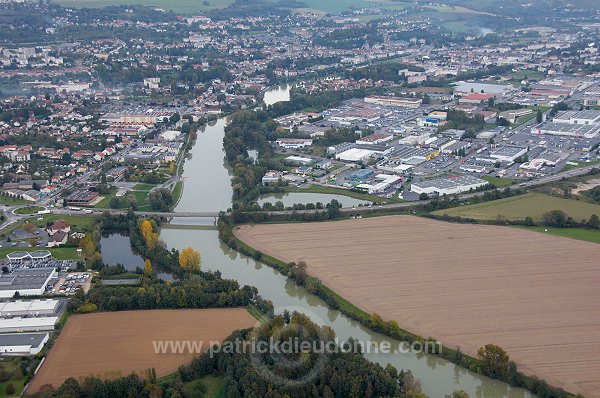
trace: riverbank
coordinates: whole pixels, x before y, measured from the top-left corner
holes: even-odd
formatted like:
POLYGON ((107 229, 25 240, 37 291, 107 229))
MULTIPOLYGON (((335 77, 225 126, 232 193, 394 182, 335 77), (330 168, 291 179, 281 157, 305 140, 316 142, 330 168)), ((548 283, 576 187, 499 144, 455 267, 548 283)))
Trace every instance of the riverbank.
MULTIPOLYGON (((445 259, 442 268, 424 267, 422 261, 400 261, 403 266, 407 263, 418 264, 418 268, 408 272, 402 267, 402 272, 382 272, 380 257, 372 253, 378 253, 378 249, 367 244, 370 235, 368 229, 361 224, 378 222, 395 217, 382 217, 378 219, 347 221, 335 223, 309 223, 311 231, 304 236, 295 229, 302 228, 302 224, 270 225, 260 225, 252 229, 261 228, 260 232, 249 237, 236 231, 235 244, 239 250, 251 255, 258 253, 270 263, 274 263, 284 272, 289 269, 288 261, 306 260, 309 265, 309 273, 319 278, 324 283, 320 295, 330 304, 370 327, 375 326, 369 312, 379 311, 387 319, 402 319, 402 326, 418 332, 421 335, 439 337, 453 348, 459 344, 467 353, 474 355, 479 347, 489 343, 486 339, 507 349, 528 374, 538 374, 545 377, 555 385, 559 385, 573 391, 583 391, 579 388, 580 380, 573 380, 573 373, 566 368, 548 370, 543 364, 554 360, 556 351, 562 352, 560 347, 544 350, 545 354, 537 353, 536 355, 526 348, 517 350, 520 339, 533 339, 538 342, 542 339, 549 344, 556 340, 551 325, 555 324, 554 317, 548 312, 550 308, 542 303, 557 299, 557 289, 566 288, 575 282, 553 283, 554 289, 542 289, 537 285, 539 278, 522 276, 523 271, 526 275, 536 275, 536 271, 528 272, 522 268, 532 264, 528 261, 519 265, 521 272, 514 272, 515 281, 504 283, 508 276, 482 277, 478 282, 471 285, 477 289, 476 296, 481 296, 473 303, 471 299, 458 299, 463 295, 471 296, 468 287, 472 284, 467 283, 475 274, 485 272, 481 266, 474 267, 467 250, 462 250, 463 257, 448 254, 454 249, 460 249, 462 241, 480 237, 480 233, 471 233, 467 230, 467 236, 439 239, 434 242, 423 240, 429 249, 406 252, 401 249, 396 256, 402 259, 413 252, 420 256, 432 250, 437 253, 443 246, 449 259, 459 259, 458 263, 467 266, 462 270, 451 268, 445 259), (523 321, 515 318, 511 322, 506 310, 483 307, 503 302, 499 299, 487 300, 485 292, 492 292, 496 294, 503 289, 515 289, 519 291, 500 296, 507 298, 526 294, 535 295, 541 291, 551 293, 542 301, 532 298, 522 301, 510 301, 516 308, 508 314, 519 313, 525 309, 533 311, 536 319, 545 314, 549 315, 549 323, 547 328, 537 322, 529 326, 527 333, 506 329, 511 323, 521 325, 523 321), (344 251, 336 249, 335 240, 341 238, 333 236, 333 242, 327 234, 316 233, 315 229, 327 229, 330 235, 341 234, 345 237, 344 251), (477 333, 478 322, 485 320, 480 326, 486 326, 490 317, 498 319, 498 324, 492 325, 493 332, 488 330, 477 333), (452 271, 452 275, 435 279, 435 275, 427 276, 429 272, 435 271, 439 273, 452 271), (481 287, 481 283, 500 283, 501 286, 487 288, 481 287), (537 288, 527 289, 521 280, 531 281, 537 288), (274 246, 268 244, 269 236, 275 236, 279 243, 274 246), (432 308, 421 311, 416 310, 426 304, 431 303, 432 308), (281 231, 281 227, 295 231, 291 236, 281 231), (275 234, 264 234, 264 229, 278 229, 275 234), (486 317, 472 316, 474 312, 484 312, 486 317), (425 280, 413 281, 416 275, 423 276, 425 280), (455 307, 447 305, 454 299, 458 300, 455 307), (390 297, 399 297, 402 306, 395 300, 390 300, 390 297), (351 227, 360 223, 359 230, 355 231, 351 227), (465 272, 464 277, 456 276, 456 272, 465 272), (460 338, 460 333, 467 333, 468 338, 460 338), (424 319, 418 320, 420 314, 428 314, 424 319), (340 226, 336 231, 330 231, 336 224, 340 226), (341 292, 348 300, 343 299, 337 292, 341 292), (304 242, 310 246, 310 250, 303 246, 304 242), (369 257, 358 261, 361 255, 369 257), (484 339, 478 342, 474 335, 484 339), (436 300, 443 297, 442 304, 436 300), (475 305, 473 312, 467 310, 475 305), (358 307, 351 303, 358 303, 358 307)), ((418 235, 418 226, 409 227, 401 240, 403 244, 399 246, 387 241, 386 236, 402 233, 395 225, 392 233, 376 237, 377 241, 385 247, 397 248, 415 244, 414 236, 418 235)), ((478 229, 502 229, 501 233, 493 237, 485 235, 489 239, 497 240, 507 236, 527 235, 526 246, 530 248, 533 243, 547 239, 547 236, 532 237, 530 233, 522 231, 505 235, 503 227, 493 227, 475 226, 478 229)), ((418 220, 418 224, 435 225, 435 229, 439 229, 439 224, 447 224, 444 232, 451 235, 458 234, 474 226, 459 226, 413 217, 400 216, 401 218, 418 220)), ((472 358, 456 360, 457 353, 452 350, 445 351, 441 356, 475 371, 479 371, 477 361, 472 358)), ((565 241, 560 238, 550 237, 549 248, 542 250, 555 259, 558 258, 556 250, 563 253, 568 249, 565 245, 560 245, 554 240, 565 241)), ((539 392, 534 379, 522 375, 517 385, 523 386, 535 392, 539 392)), ((535 266, 550 267, 547 277, 560 277, 552 265, 547 263, 550 259, 533 264, 535 266)), ((491 245, 487 244, 474 247, 486 247, 485 261, 503 256, 486 255, 491 245)), ((412 334, 391 337, 406 339, 419 338, 412 334)), ((388 332, 393 328, 381 324, 377 330, 388 332)), ((571 350, 572 354, 580 358, 581 350, 571 350)), ((502 268, 491 267, 495 273, 502 272, 502 268)), ((511 260, 503 267, 520 262, 511 260)), ((524 347, 530 347, 535 344, 522 343, 524 347)), ((506 247, 500 242, 493 247, 506 247)), ((428 237, 436 230, 426 232, 428 237)), ((580 377, 590 377, 579 372, 580 377)), ((589 395, 593 390, 583 390, 589 395)), ((243 226, 247 231, 253 227, 243 226)), ((509 304, 504 302, 502 308, 509 304)), ((523 255, 523 250, 517 252, 523 255)))

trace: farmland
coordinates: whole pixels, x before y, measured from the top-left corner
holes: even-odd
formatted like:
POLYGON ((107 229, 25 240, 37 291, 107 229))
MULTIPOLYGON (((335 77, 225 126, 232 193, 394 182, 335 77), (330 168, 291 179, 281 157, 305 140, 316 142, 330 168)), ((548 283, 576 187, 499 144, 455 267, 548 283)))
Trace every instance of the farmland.
POLYGON ((150 368, 154 368, 159 378, 175 371, 181 365, 189 363, 193 357, 199 355, 186 351, 182 353, 155 353, 153 341, 184 341, 203 342, 201 351, 208 350, 211 341, 221 341, 235 330, 253 326, 257 321, 243 308, 228 308, 224 309, 130 311, 97 313, 72 316, 69 320, 28 389, 29 393, 37 391, 46 383, 57 387, 68 377, 82 378, 92 374, 102 378, 113 378, 134 373, 141 373, 150 368))
POLYGON ((596 244, 515 228, 484 225, 453 224, 409 216, 389 216, 334 222, 294 224, 268 224, 238 227, 235 234, 244 242, 262 252, 287 262, 304 260, 308 265, 308 272, 355 305, 369 313, 377 312, 386 320, 395 319, 402 328, 423 336, 433 336, 452 348, 459 345, 464 352, 474 355, 479 347, 489 343, 498 344, 506 350, 522 371, 545 379, 550 383, 587 396, 597 396, 600 389, 600 336, 597 332, 600 315, 595 309, 600 305, 600 265, 597 261, 600 249, 596 244))
POLYGON ((500 216, 504 217, 509 220, 523 220, 527 215, 537 221, 541 220, 544 213, 553 210, 561 209, 568 215, 579 221, 583 219, 588 219, 592 214, 596 214, 600 216, 600 206, 582 201, 573 200, 560 198, 542 194, 532 193, 493 201, 449 209, 439 210, 432 214, 441 215, 447 214, 451 216, 456 216, 481 220, 492 220, 500 216))

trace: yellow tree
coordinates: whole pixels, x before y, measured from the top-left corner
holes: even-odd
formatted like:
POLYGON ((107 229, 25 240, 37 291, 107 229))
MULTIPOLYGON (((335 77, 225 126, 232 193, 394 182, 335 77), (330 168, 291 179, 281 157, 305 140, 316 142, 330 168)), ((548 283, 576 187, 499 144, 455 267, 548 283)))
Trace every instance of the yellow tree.
POLYGON ((201 258, 199 252, 190 247, 180 251, 179 260, 180 267, 189 272, 196 272, 200 271, 200 266, 201 258))
POLYGON ((145 262, 144 271, 144 275, 147 276, 151 276, 153 272, 151 261, 148 259, 146 259, 145 262))
POLYGON ((153 228, 152 225, 150 221, 146 219, 144 219, 140 224, 140 232, 142 236, 146 242, 148 240, 148 236, 153 232, 153 228))
POLYGON ((85 258, 91 258, 94 254, 96 250, 96 247, 93 241, 91 234, 86 234, 83 239, 82 238, 79 244, 79 245, 83 252, 85 258))
POLYGON ((148 220, 146 219, 141 222, 140 227, 140 232, 145 242, 148 249, 153 250, 158 243, 158 234, 154 232, 153 224, 148 220))
POLYGON ((175 171, 175 162, 173 161, 171 161, 169 166, 169 170, 171 175, 174 175, 175 171))

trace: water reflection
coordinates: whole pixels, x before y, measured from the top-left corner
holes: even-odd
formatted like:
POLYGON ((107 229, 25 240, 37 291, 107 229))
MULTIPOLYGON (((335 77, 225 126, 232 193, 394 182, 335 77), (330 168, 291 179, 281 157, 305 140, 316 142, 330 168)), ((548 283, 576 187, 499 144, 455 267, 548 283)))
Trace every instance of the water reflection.
POLYGON ((100 249, 103 261, 105 265, 113 266, 120 264, 124 266, 125 270, 133 272, 138 268, 143 269, 144 265, 144 260, 139 254, 135 253, 131 245, 129 235, 121 231, 105 231, 102 235, 100 242, 100 249))

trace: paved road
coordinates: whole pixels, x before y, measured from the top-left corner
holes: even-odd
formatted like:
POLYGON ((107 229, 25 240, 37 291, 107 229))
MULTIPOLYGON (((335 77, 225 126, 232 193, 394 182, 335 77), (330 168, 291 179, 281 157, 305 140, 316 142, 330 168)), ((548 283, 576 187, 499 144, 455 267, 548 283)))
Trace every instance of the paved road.
MULTIPOLYGON (((598 165, 592 165, 552 175, 546 176, 511 186, 510 188, 524 188, 537 186, 552 182, 558 181, 564 178, 569 178, 584 175, 598 165)), ((214 218, 219 217, 220 212, 156 212, 136 211, 135 214, 139 216, 156 216, 168 218, 174 217, 197 218, 214 218)), ((385 209, 405 208, 429 203, 429 201, 412 201, 382 205, 377 205, 370 207, 365 206, 361 207, 344 208, 340 209, 343 213, 363 212, 367 212, 385 209)), ((67 208, 54 208, 52 214, 64 214, 88 216, 97 216, 102 212, 108 212, 113 215, 128 214, 126 210, 104 209, 99 209, 94 211, 94 213, 86 213, 82 211, 71 210, 67 208)), ((11 206, 5 208, 6 221, 0 225, 0 229, 20 220, 29 217, 37 217, 37 215, 18 215, 13 213, 14 209, 21 206, 11 206)), ((303 214, 314 213, 322 210, 310 209, 312 210, 296 210, 274 211, 266 212, 270 215, 280 215, 303 214)), ((462 199, 483 195, 485 192, 472 192, 457 196, 462 199)), ((231 213, 223 213, 228 216, 231 213)))

